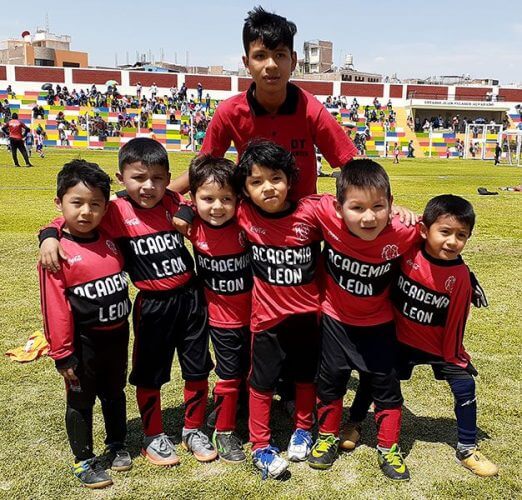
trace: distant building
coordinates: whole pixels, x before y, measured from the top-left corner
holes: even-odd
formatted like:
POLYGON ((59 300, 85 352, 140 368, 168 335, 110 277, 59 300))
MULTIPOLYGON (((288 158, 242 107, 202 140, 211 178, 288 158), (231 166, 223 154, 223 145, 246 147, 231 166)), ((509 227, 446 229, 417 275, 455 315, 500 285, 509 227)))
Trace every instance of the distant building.
POLYGON ((306 41, 303 46, 304 56, 302 71, 306 74, 312 74, 328 72, 332 70, 333 66, 333 43, 329 41, 315 40, 313 41, 306 41))
POLYGON ((19 39, 10 39, 0 42, 0 63, 4 64, 23 65, 67 67, 88 67, 88 52, 70 51, 71 37, 67 35, 56 35, 44 30, 39 30, 36 34, 32 35, 26 30, 19 39))

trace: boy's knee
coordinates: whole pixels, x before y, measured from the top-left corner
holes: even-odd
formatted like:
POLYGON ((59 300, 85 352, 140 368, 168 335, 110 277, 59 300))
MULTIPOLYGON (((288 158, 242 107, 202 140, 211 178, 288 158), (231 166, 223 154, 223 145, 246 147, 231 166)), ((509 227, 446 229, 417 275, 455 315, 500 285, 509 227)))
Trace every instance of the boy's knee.
POLYGON ((457 405, 462 406, 469 404, 475 403, 476 399, 476 389, 475 380, 471 376, 468 378, 463 378, 447 380, 454 395, 455 399, 457 405))

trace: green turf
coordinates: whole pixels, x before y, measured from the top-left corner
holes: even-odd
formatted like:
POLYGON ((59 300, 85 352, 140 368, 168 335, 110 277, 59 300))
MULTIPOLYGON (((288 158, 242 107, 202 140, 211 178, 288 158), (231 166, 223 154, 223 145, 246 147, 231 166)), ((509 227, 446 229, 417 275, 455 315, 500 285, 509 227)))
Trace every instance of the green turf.
MULTIPOLYGON (((521 495, 520 348, 521 344, 520 307, 522 296, 520 285, 521 239, 521 193, 501 192, 496 197, 478 196, 476 188, 483 185, 489 189, 520 183, 522 171, 514 167, 493 167, 491 162, 428 160, 403 160, 399 165, 383 162, 390 174, 396 201, 420 211, 430 196, 449 192, 464 196, 474 204, 478 217, 476 229, 463 255, 480 279, 490 299, 490 309, 472 310, 466 334, 466 345, 478 370, 479 426, 483 452, 500 465, 500 477, 491 479, 479 479, 456 464, 453 457, 456 434, 451 395, 445 383, 434 381, 428 368, 418 368, 410 382, 404 384, 405 405, 402 440, 413 479, 407 484, 394 484, 384 478, 378 469, 375 453, 375 427, 370 419, 365 425, 362 445, 351 454, 343 454, 329 472, 314 471, 305 464, 290 465, 291 477, 288 481, 262 481, 249 463, 238 466, 216 463, 201 465, 180 449, 182 465, 174 469, 162 469, 150 466, 139 456, 140 424, 132 389, 128 387, 129 447, 135 459, 132 471, 113 475, 115 484, 111 489, 95 493, 80 488, 69 471, 71 459, 64 428, 63 385, 49 358, 22 366, 3 357, 0 366, 0 443, 0 498, 188 498, 343 498, 514 498, 521 495)), ((33 331, 41 328, 36 262, 36 231, 56 213, 53 204, 55 176, 63 162, 78 156, 98 162, 112 175, 116 170, 116 154, 111 152, 73 152, 48 150, 45 160, 34 158, 35 169, 14 169, 4 148, 0 153, 0 348, 2 352, 22 344, 33 331)), ((182 395, 179 369, 175 365, 172 382, 163 390, 164 417, 167 431, 179 441, 182 412, 182 395)), ((274 404, 274 436, 276 444, 285 449, 291 423, 274 404)), ((103 448, 103 424, 98 407, 95 415, 95 441, 98 452, 103 448)), ((171 155, 173 174, 180 173, 187 166, 190 155, 171 155)), ((319 179, 320 191, 334 191, 334 179, 319 179)), ((351 384, 345 403, 354 396, 351 384)))

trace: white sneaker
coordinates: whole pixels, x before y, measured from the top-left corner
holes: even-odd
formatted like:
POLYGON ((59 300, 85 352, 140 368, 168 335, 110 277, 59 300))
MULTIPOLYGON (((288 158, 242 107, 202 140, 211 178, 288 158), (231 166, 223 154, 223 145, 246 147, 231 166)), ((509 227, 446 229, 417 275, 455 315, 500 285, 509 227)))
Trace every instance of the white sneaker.
POLYGON ((266 479, 269 477, 274 479, 280 477, 287 469, 289 465, 285 459, 279 455, 279 451, 276 447, 268 446, 267 447, 255 450, 253 453, 253 463, 262 473, 262 478, 266 479))
POLYGON ((302 429, 297 428, 291 436, 287 451, 289 460, 294 461, 302 461, 306 460, 311 451, 312 445, 313 445, 312 436, 310 432, 302 429))

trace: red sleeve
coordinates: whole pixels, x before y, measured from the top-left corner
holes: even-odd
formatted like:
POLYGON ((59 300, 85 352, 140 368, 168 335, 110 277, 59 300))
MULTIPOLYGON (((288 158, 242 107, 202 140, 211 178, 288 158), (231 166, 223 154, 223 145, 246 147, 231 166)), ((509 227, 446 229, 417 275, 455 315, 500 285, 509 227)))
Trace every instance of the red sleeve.
POLYGON ((471 287, 469 274, 462 272, 458 278, 459 283, 455 287, 451 294, 451 302, 449 307, 443 341, 443 357, 446 362, 456 364, 462 366, 467 364, 469 357, 465 352, 463 344, 463 338, 471 301, 471 287))
POLYGON ((201 154, 210 154, 217 157, 223 157, 231 144, 232 140, 222 119, 221 116, 220 108, 218 107, 207 129, 201 150, 201 154))
POLYGON ((346 134, 342 127, 323 105, 317 116, 315 134, 315 143, 330 165, 332 167, 341 167, 356 156, 357 150, 350 138, 346 134))
POLYGON ((44 325, 44 331, 46 338, 50 345, 50 350, 49 354, 52 359, 59 360, 67 357, 73 354, 74 348, 73 342, 74 334, 74 330, 73 317, 69 302, 66 297, 65 282, 63 270, 53 274, 39 267, 40 294, 41 302, 41 308, 44 325))

